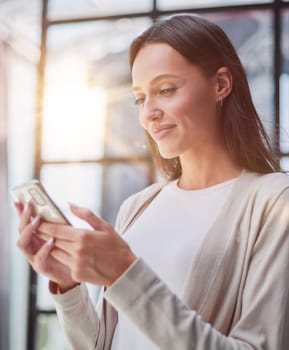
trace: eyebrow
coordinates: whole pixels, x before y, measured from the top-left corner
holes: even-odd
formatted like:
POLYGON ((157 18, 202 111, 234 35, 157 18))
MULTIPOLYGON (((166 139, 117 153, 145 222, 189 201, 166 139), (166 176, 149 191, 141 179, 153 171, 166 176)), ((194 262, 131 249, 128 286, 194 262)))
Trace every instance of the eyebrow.
MULTIPOLYGON (((151 80, 150 85, 154 85, 158 83, 163 80, 170 78, 172 78, 177 79, 181 81, 182 80, 179 76, 172 74, 161 74, 151 80)), ((133 86, 132 89, 134 91, 141 90, 141 87, 135 86, 133 86)))

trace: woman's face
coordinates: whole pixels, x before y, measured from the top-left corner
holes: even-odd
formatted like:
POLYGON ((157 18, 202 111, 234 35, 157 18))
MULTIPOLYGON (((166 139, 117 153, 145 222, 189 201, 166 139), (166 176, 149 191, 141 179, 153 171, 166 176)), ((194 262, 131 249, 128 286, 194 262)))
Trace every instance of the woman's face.
POLYGON ((139 109, 139 119, 142 126, 157 144, 162 157, 170 159, 191 151, 196 152, 209 143, 216 142, 216 138, 220 138, 220 133, 218 125, 217 110, 218 99, 216 77, 206 77, 197 66, 193 65, 174 49, 166 43, 150 43, 140 49, 135 59, 132 70, 133 89, 139 109))

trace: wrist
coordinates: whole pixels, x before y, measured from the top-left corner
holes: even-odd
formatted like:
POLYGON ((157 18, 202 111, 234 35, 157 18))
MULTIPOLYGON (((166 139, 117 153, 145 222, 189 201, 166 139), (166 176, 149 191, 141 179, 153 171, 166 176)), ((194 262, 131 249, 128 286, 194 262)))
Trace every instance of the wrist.
POLYGON ((49 282, 49 289, 52 294, 62 294, 74 288, 79 285, 81 283, 73 282, 69 284, 60 284, 51 280, 49 282))
POLYGON ((111 285, 126 272, 133 263, 137 260, 137 256, 132 253, 130 255, 129 253, 119 266, 118 272, 117 275, 112 278, 110 282, 107 286, 108 287, 111 285))
POLYGON ((65 285, 58 285, 58 289, 57 291, 58 293, 56 294, 62 294, 74 288, 79 285, 80 285, 80 283, 74 282, 73 284, 65 285))

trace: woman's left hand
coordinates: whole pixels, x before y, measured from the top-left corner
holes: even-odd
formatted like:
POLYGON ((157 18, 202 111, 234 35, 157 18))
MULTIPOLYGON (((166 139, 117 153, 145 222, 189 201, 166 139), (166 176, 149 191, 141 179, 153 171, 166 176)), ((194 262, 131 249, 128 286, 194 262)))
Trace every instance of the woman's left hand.
POLYGON ((38 227, 38 232, 55 238, 54 242, 54 246, 51 252, 52 256, 71 270, 71 275, 73 279, 79 282, 87 282, 100 285, 109 286, 136 260, 136 257, 126 242, 118 235, 110 224, 93 214, 90 210, 73 205, 71 205, 71 210, 74 215, 87 222, 94 230, 76 228, 71 226, 66 226, 44 222, 38 227))

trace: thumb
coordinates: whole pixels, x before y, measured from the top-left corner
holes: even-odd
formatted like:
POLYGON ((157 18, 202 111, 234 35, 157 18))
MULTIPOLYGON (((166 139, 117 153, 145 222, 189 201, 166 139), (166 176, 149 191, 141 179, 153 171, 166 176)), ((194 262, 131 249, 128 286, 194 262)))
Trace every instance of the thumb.
POLYGON ((96 230, 102 230, 107 229, 109 225, 106 221, 99 217, 94 214, 90 209, 78 206, 74 204, 70 203, 69 204, 70 208, 73 214, 75 215, 79 218, 85 221, 92 227, 96 230))

